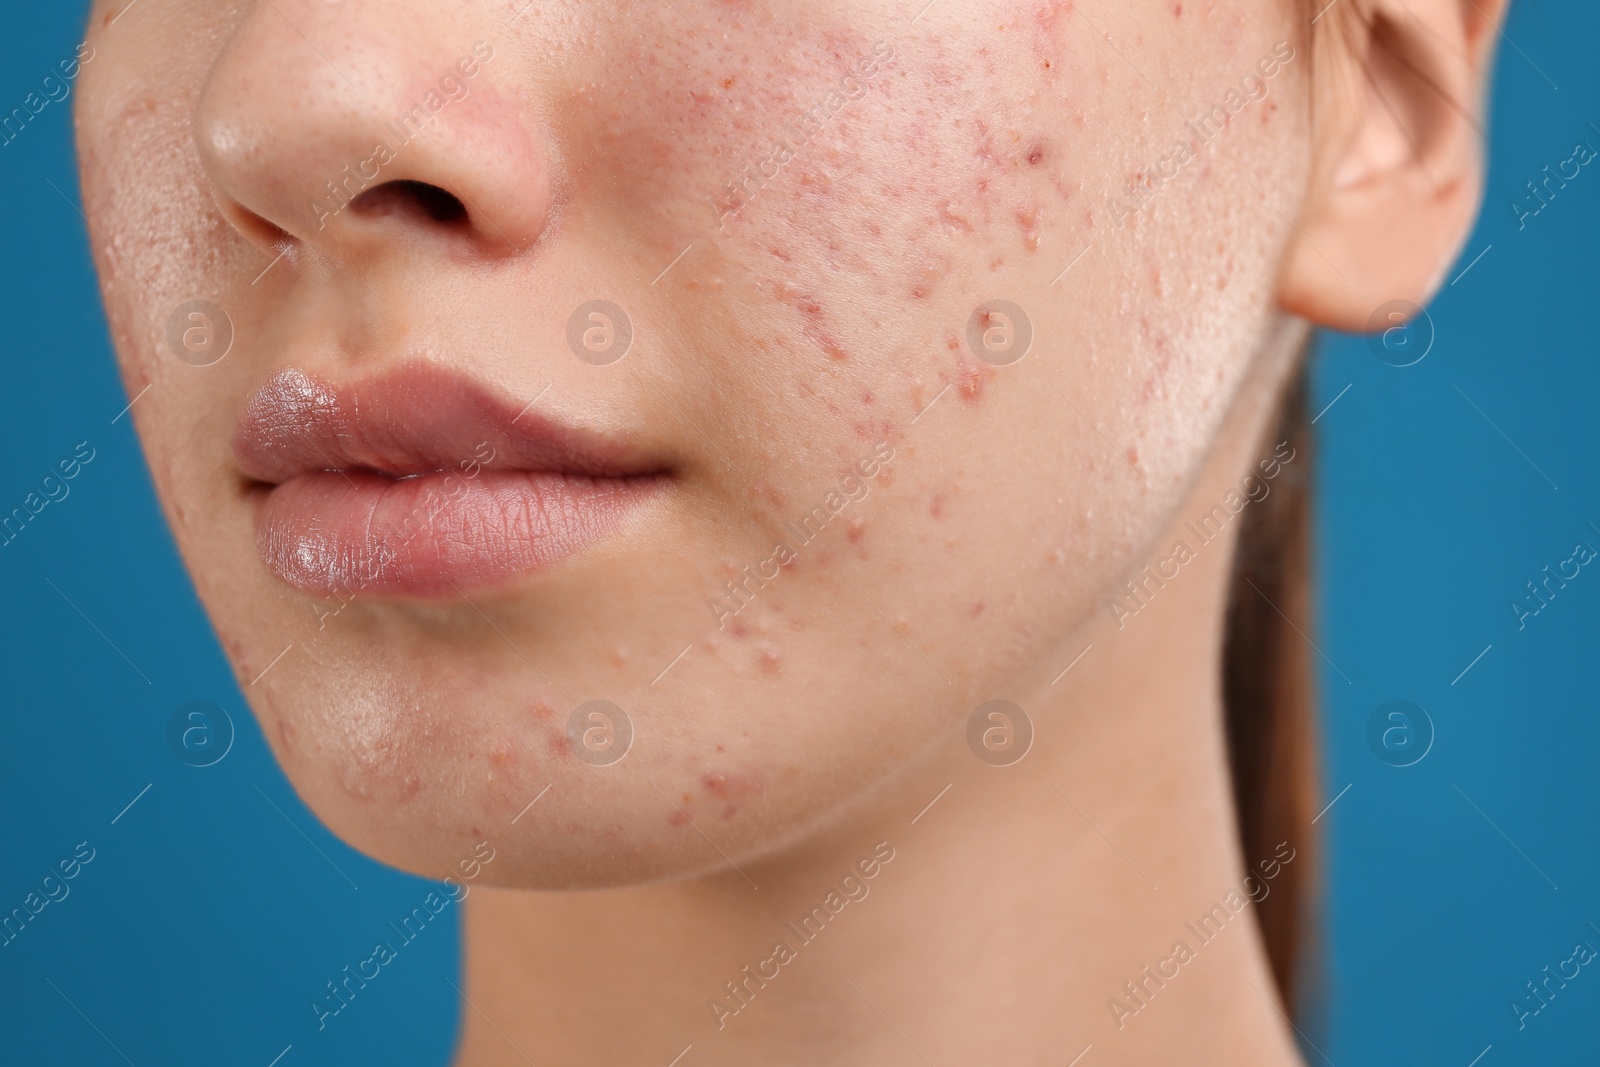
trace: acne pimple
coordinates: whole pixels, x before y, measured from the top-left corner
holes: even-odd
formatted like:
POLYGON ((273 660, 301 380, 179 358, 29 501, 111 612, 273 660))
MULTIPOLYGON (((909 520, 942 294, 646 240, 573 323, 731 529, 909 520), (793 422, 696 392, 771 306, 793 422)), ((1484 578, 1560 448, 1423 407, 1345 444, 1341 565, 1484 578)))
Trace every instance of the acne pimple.
POLYGON ((914 300, 925 300, 935 289, 941 273, 937 268, 930 265, 919 268, 913 276, 908 292, 914 300))
POLYGON ((964 206, 959 206, 947 201, 940 206, 939 217, 940 221, 946 229, 953 232, 970 233, 974 232, 970 210, 964 206))
POLYGON ((780 509, 786 505, 787 495, 779 488, 763 480, 759 480, 754 483, 757 494, 773 506, 780 509))
POLYGON ((974 603, 969 610, 970 617, 975 618, 981 615, 985 609, 985 602, 980 600, 974 603))
POLYGON ((572 754, 570 742, 564 733, 552 732, 547 735, 546 742, 547 750, 551 756, 560 762, 566 763, 572 761, 572 754))
POLYGON ((1029 204, 1017 209, 1015 216, 1023 235, 1024 246, 1031 251, 1037 249, 1039 244, 1039 233, 1042 211, 1037 205, 1029 204))
POLYGON ((781 653, 776 646, 769 643, 762 647, 759 654, 759 664, 763 673, 775 676, 781 674, 782 664, 781 653))
POLYGON ((707 772, 701 776, 700 783, 702 789, 708 794, 720 800, 728 801, 761 796, 765 791, 765 778, 760 774, 755 772, 739 774, 729 774, 725 772, 707 772))
POLYGON ((279 716, 276 721, 276 732, 278 737, 280 748, 286 755, 293 752, 296 746, 297 729, 292 720, 287 717, 279 716))
POLYGON ((985 380, 985 373, 968 354, 963 353, 959 358, 953 375, 953 384, 964 401, 975 404, 981 399, 985 380))
POLYGON ((851 543, 860 544, 864 537, 866 528, 865 521, 858 517, 852 517, 847 520, 846 529, 847 538, 851 543))

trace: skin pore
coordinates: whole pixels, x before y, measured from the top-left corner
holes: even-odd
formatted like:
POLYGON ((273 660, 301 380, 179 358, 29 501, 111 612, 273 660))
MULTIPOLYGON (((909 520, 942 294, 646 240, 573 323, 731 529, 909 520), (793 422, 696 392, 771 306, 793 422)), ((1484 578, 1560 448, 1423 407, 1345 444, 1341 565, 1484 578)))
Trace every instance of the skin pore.
MULTIPOLYGON (((118 358, 158 494, 200 594, 271 748, 300 796, 336 834, 384 862, 438 878, 491 851, 469 887, 461 1065, 644 1063, 722 1064, 1064 1063, 1092 1044, 1091 1062, 1298 1062, 1247 905, 1203 945, 1186 928, 1305 842, 1271 856, 1240 856, 1221 734, 1219 654, 1236 522, 1200 546, 1187 531, 1279 452, 1266 432, 1312 323, 1363 330, 1380 304, 1426 300, 1472 220, 1481 181, 1476 122, 1500 2, 1345 0, 1315 26, 1299 0, 1163 2, 683 0, 673 3, 374 0, 145 0, 93 5, 76 113, 85 207, 118 358), (408 595, 371 584, 325 549, 318 517, 258 552, 265 485, 238 458, 239 424, 280 393, 287 426, 448 371, 505 407, 610 443, 660 483, 578 550, 539 569, 408 595), (973 710, 998 698, 1026 711, 1033 744, 1012 766, 986 764, 967 741, 973 710), (233 345, 214 363, 182 358, 171 340, 173 316, 197 299, 227 316, 233 345), (633 339, 620 360, 585 359, 582 308, 598 299, 623 310, 633 339), (1180 540, 1196 550, 1132 619, 1107 607, 1127 576, 1168 559, 1180 540), (626 756, 595 760, 571 713, 593 699, 622 709, 626 756), (790 928, 821 903, 828 920, 813 942, 790 928)), ((506 473, 473 444, 445 456, 438 470, 506 473)), ((476 529, 449 498, 430 520, 470 547, 476 529)))

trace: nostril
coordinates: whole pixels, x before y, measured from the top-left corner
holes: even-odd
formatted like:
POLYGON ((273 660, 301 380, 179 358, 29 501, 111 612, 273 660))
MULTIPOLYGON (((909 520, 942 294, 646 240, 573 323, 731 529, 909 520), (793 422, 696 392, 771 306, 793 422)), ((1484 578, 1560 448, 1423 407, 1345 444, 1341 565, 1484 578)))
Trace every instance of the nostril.
POLYGON ((280 247, 283 241, 290 239, 289 233, 282 228, 258 214, 238 204, 224 204, 221 209, 224 215, 241 234, 263 247, 280 247))
POLYGON ((391 214, 421 216, 440 223, 456 223, 466 218, 467 209, 460 199, 446 190, 434 185, 414 180, 395 180, 366 191, 350 201, 348 207, 360 215, 374 217, 391 214))

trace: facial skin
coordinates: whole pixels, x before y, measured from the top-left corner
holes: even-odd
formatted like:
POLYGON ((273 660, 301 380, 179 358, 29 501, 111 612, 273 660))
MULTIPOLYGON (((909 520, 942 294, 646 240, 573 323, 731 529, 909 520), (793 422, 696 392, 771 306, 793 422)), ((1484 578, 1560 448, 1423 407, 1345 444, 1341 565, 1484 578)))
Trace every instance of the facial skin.
MULTIPOLYGON (((1106 599, 1124 576, 1170 550, 1169 531, 1208 493, 1257 469, 1259 438, 1306 326, 1285 313, 1356 328, 1386 299, 1424 299, 1475 208, 1476 156, 1434 101, 1407 96, 1400 112, 1439 126, 1415 162, 1363 96, 1364 32, 1343 52, 1314 39, 1303 4, 1282 0, 1126 4, 941 0, 925 9, 888 0, 489 3, 145 0, 112 25, 120 4, 96 3, 76 106, 85 200, 118 356, 157 489, 196 585, 272 749, 299 793, 336 834, 379 859, 425 875, 445 876, 485 838, 497 849, 475 883, 527 888, 628 886, 783 863, 829 827, 848 826, 964 744, 968 714, 989 699, 1057 699, 1050 682, 1111 623, 1106 599), (541 571, 429 598, 295 588, 271 573, 256 550, 256 498, 229 445, 254 391, 287 369, 342 387, 416 365, 454 369, 546 419, 623 440, 668 471, 668 484, 586 548, 541 571), (225 359, 195 368, 169 350, 168 317, 193 298, 224 308, 235 336, 225 359), (603 367, 578 359, 566 341, 573 310, 598 298, 625 309, 634 337, 625 358, 603 367), (621 762, 597 767, 573 753, 568 715, 596 698, 624 708, 634 740, 621 762), (982 362, 967 341, 975 309, 997 299, 1024 310, 1033 344, 1009 366, 982 362), (326 184, 371 171, 390 124, 433 92, 446 102, 346 208, 326 184), (427 183, 459 198, 465 218, 433 219, 398 182, 427 183), (787 529, 833 493, 847 501, 809 544, 787 529), (1418 165, 1465 176, 1450 188, 1396 193, 1418 165), (795 555, 741 603, 726 586, 769 567, 781 542, 795 555), (1376 247, 1394 216, 1422 235, 1401 250, 1376 247), (1234 94, 1241 106, 1202 139, 1191 125, 1234 94)), ((1418 0, 1408 18, 1483 52, 1483 30, 1451 0, 1418 0)), ((1423 39, 1390 4, 1345 3, 1401 26, 1406 48, 1423 39)), ((1221 578, 1194 580, 1196 614, 1214 609, 1221 578)), ((1475 73, 1435 69, 1471 97, 1475 73)), ((1214 651, 1215 617, 1186 660, 1214 651)), ((1129 655, 1105 686, 1149 668, 1129 655)))
POLYGON ((79 113, 89 214, 120 254, 104 256, 106 293, 130 394, 154 386, 135 410, 157 485, 197 585, 278 758, 298 790, 339 835, 382 859, 423 873, 444 869, 553 782, 546 813, 490 875, 518 886, 600 885, 695 872, 724 862, 677 813, 716 824, 721 848, 740 856, 802 831, 955 726, 976 705, 1059 672, 1073 635, 1182 501, 1273 313, 1274 274, 1306 157, 1304 39, 1284 5, 1153 6, 1115 21, 1171 79, 1172 112, 1201 115, 1285 40, 1299 59, 1121 228, 1107 202, 1188 132, 1149 113, 1144 76, 1062 6, 959 4, 912 25, 895 4, 708 4, 687 21, 668 6, 621 14, 602 5, 539 5, 514 22, 494 3, 392 18, 378 4, 167 4, 173 16, 95 28, 79 113), (429 604, 361 598, 318 626, 337 601, 284 587, 256 558, 251 508, 226 443, 252 389, 281 367, 348 382, 414 358, 461 368, 558 420, 631 438, 670 462, 673 487, 608 538, 543 575, 429 604), (357 162, 481 40, 494 50, 470 85, 381 175, 462 191, 472 222, 466 233, 425 219, 341 213, 318 229, 326 182, 357 162), (894 457, 846 510, 731 619, 710 608, 746 564, 757 564, 882 441, 894 457), (857 59, 891 52, 878 71, 742 210, 717 222, 728 179, 770 155, 776 130, 836 92, 857 59), (567 713, 590 698, 612 700, 631 716, 637 740, 624 763, 600 772, 566 752, 567 713), (167 315, 193 296, 214 300, 233 320, 234 350, 206 369, 180 363, 164 345, 167 315), (570 311, 599 296, 629 311, 634 349, 608 368, 580 363, 563 342, 570 311), (993 297, 1021 306, 1033 323, 1033 351, 1009 368, 980 363, 964 336, 975 307, 993 297), (248 211, 291 235, 281 263, 261 224, 248 211))

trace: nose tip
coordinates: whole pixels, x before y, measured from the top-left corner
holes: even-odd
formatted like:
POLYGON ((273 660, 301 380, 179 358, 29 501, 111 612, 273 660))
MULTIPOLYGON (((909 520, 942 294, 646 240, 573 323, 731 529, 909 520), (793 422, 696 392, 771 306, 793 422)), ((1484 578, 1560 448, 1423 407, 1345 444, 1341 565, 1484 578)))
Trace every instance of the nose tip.
POLYGON ((541 131, 494 83, 494 47, 485 40, 441 46, 442 31, 417 4, 403 21, 366 0, 331 5, 308 0, 275 0, 252 5, 211 71, 195 117, 195 140, 220 211, 241 234, 266 249, 294 240, 333 260, 369 259, 402 245, 462 249, 487 258, 515 255, 534 246, 548 225, 550 210, 549 152, 541 131))

